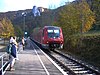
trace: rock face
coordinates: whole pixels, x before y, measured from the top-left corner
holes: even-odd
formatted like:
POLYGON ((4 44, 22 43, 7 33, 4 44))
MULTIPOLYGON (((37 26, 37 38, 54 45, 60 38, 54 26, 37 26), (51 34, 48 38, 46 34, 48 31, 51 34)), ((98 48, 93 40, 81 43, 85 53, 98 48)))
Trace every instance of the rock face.
POLYGON ((38 8, 39 7, 33 6, 32 12, 34 15, 35 16, 40 16, 40 12, 38 8))

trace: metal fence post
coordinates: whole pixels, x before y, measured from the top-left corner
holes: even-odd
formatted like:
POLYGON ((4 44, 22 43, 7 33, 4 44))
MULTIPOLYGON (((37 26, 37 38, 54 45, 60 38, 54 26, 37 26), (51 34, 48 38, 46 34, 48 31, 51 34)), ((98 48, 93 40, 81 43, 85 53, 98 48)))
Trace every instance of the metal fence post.
POLYGON ((3 55, 2 57, 2 73, 1 71, 2 75, 3 75, 3 55))

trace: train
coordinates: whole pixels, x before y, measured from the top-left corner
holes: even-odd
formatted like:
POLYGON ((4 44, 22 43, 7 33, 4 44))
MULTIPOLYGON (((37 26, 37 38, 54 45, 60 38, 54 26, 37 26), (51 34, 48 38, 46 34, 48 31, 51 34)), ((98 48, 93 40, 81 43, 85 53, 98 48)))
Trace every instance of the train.
POLYGON ((46 49, 54 49, 58 48, 59 49, 63 49, 64 42, 63 35, 61 27, 53 26, 45 26, 41 28, 34 29, 33 34, 34 35, 32 35, 34 40, 41 44, 42 47, 46 49))

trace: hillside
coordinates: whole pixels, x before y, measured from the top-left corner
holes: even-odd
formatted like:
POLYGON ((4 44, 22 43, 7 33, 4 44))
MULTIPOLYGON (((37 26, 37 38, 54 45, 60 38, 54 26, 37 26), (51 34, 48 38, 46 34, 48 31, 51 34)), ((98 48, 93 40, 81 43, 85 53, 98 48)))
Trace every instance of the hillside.
MULTIPOLYGON (((0 13, 0 19, 4 17, 8 17, 11 21, 15 28, 16 31, 16 28, 22 31, 22 32, 27 31, 29 34, 30 36, 30 34, 35 27, 41 27, 45 25, 53 25, 53 23, 58 19, 58 15, 59 11, 65 6, 61 6, 63 7, 60 7, 54 10, 49 10, 51 9, 44 8, 44 12, 41 12, 41 16, 34 17, 33 12, 32 14, 32 9, 23 10, 15 11, 11 11, 3 13, 0 13), (22 15, 23 12, 27 12, 26 16, 25 17, 23 16, 22 15)), ((90 6, 92 11, 95 11, 96 17, 96 21, 93 26, 91 30, 100 30, 100 25, 99 21, 100 22, 99 20, 100 16, 99 18, 100 14, 99 16, 100 12, 99 14, 98 9, 94 9, 96 8, 95 4, 99 4, 97 3, 100 1, 96 2, 92 0, 87 0, 87 1, 90 6)), ((78 0, 77 0, 71 3, 76 3, 80 1, 78 0)), ((96 6, 99 8, 100 6, 96 6)))
POLYGON ((52 24, 51 20, 52 22, 51 18, 52 18, 51 12, 52 14, 52 11, 48 9, 44 8, 44 12, 41 12, 41 16, 36 16, 35 18, 32 12, 32 9, 22 10, 17 11, 13 11, 2 13, 0 13, 0 19, 4 18, 5 17, 9 18, 14 26, 16 30, 16 28, 21 28, 22 31, 28 31, 26 32, 31 33, 32 30, 36 27, 47 25, 51 25, 52 24), (21 14, 24 12, 26 12, 27 13, 25 17, 21 14))
MULTIPOLYGON (((69 26, 71 27, 76 25, 75 24, 75 22, 79 21, 80 18, 81 20, 81 17, 78 17, 79 19, 76 21, 76 16, 74 20, 74 21, 71 21, 74 17, 68 19, 68 17, 70 17, 72 16, 68 16, 71 14, 73 15, 76 13, 73 13, 74 11, 69 11, 69 13, 67 18, 64 18, 67 16, 63 15, 64 19, 61 18, 62 22, 58 25, 63 27, 62 29, 65 29, 63 32, 63 34, 66 33, 69 33, 66 37, 66 34, 64 36, 64 48, 67 49, 63 51, 66 52, 68 52, 77 56, 81 57, 81 59, 85 60, 92 64, 93 64, 98 67, 100 68, 100 49, 99 51, 100 47, 100 35, 97 35, 100 34, 100 12, 99 7, 100 9, 100 3, 99 5, 100 0, 87 0, 88 4, 89 4, 91 9, 94 13, 96 18, 95 17, 95 22, 92 27, 91 30, 83 34, 78 34, 74 32, 72 32, 74 28, 72 29, 70 29, 69 26), (63 24, 67 22, 65 21, 68 21, 68 24, 64 24, 66 25, 63 24), (70 25, 69 24, 69 22, 72 23, 72 26, 70 25), (71 34, 70 36, 70 33, 74 33, 73 34, 73 35, 71 34), (69 30, 68 32, 68 29, 66 28, 69 28, 69 30), (65 28, 64 26, 65 26, 67 27, 65 28), (95 61, 96 59, 96 63, 95 61), (98 33, 97 32, 98 30, 98 33)), ((1 19, 5 17, 9 18, 13 24, 15 29, 16 35, 17 36, 22 36, 26 30, 27 31, 29 36, 32 32, 34 28, 38 27, 42 27, 46 25, 54 25, 54 23, 58 21, 59 16, 59 12, 62 11, 63 8, 65 8, 65 6, 62 6, 58 8, 53 10, 47 9, 45 7, 44 12, 41 12, 41 16, 36 16, 35 18, 32 12, 32 9, 22 10, 17 11, 13 11, 2 13, 0 13, 0 19, 1 19), (27 12, 26 16, 22 16, 23 11, 24 12, 27 12)), ((77 0, 73 2, 72 3, 77 5, 79 1, 80 1, 82 0, 77 0)), ((67 4, 66 2, 66 7, 68 7, 67 4)), ((80 24, 76 24, 77 25, 81 25, 82 23, 80 24)), ((65 13, 67 13, 66 10, 65 13)), ((80 15, 81 14, 77 15, 80 16, 80 15)), ((68 9, 70 10, 70 8, 68 9)), ((2 25, 1 23, 0 25, 2 25)))

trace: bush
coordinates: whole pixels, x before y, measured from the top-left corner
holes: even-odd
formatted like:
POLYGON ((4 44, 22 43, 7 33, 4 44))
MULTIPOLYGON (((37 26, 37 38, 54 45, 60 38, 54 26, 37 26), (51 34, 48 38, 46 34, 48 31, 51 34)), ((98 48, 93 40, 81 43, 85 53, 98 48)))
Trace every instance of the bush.
POLYGON ((100 68, 100 63, 99 65, 100 61, 100 49, 99 51, 100 47, 100 35, 94 36, 86 36, 82 35, 84 36, 77 36, 79 37, 75 36, 71 37, 71 38, 66 40, 65 43, 65 47, 67 50, 68 51, 84 59, 89 62, 93 62, 92 63, 100 68))

